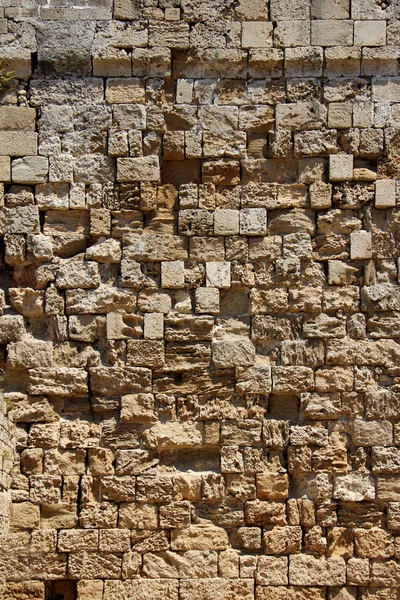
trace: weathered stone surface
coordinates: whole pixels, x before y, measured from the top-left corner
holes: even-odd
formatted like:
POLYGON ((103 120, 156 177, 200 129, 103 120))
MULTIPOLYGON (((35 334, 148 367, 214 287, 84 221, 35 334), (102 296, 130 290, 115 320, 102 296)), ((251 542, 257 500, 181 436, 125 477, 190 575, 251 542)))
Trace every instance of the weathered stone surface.
POLYGON ((0 314, 0 597, 9 600, 74 600, 232 600, 395 600, 399 579, 400 484, 399 363, 400 352, 399 163, 400 142, 399 11, 396 1, 354 0, 190 0, 172 1, 112 0, 31 2, 5 2, 0 12, 0 72, 0 233, 2 240, 0 314))

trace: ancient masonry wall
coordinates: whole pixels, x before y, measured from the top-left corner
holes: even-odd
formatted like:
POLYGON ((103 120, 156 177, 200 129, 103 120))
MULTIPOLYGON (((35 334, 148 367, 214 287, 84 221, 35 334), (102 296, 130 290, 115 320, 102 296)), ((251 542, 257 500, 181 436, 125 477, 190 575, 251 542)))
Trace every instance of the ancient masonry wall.
POLYGON ((0 0, 1 101, 0 105, 0 231, 3 240, 0 279, 0 360, 5 383, 0 422, 0 598, 12 600, 396 600, 400 581, 400 294, 398 267, 400 252, 400 0, 252 0, 81 0, 0 0), (11 70, 15 77, 8 85, 3 79, 11 70))

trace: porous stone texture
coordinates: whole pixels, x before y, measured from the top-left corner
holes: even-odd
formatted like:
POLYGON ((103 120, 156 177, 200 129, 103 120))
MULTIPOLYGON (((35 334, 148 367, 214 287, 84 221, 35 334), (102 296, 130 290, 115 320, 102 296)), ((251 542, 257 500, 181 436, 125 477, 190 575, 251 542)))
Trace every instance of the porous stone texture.
POLYGON ((398 600, 400 577, 400 157, 400 3, 393 0, 0 0, 0 67, 15 77, 0 93, 0 374, 0 598, 4 600, 398 600))

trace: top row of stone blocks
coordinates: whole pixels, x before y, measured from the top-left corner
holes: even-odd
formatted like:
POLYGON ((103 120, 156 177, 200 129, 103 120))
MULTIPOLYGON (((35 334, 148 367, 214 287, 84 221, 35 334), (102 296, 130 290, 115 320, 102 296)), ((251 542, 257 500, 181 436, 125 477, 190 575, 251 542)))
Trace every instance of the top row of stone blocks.
MULTIPOLYGON (((205 0, 200 3, 194 3, 187 0, 182 0, 180 8, 168 8, 165 16, 166 20, 177 20, 182 19, 188 22, 204 21, 208 18, 223 18, 239 20, 269 20, 273 21, 286 20, 335 19, 386 20, 400 17, 400 7, 398 1, 356 0, 238 0, 230 11, 226 6, 221 10, 222 3, 215 0, 205 0)), ((114 0, 114 18, 119 19, 135 20, 143 18, 141 3, 136 0, 114 0)))

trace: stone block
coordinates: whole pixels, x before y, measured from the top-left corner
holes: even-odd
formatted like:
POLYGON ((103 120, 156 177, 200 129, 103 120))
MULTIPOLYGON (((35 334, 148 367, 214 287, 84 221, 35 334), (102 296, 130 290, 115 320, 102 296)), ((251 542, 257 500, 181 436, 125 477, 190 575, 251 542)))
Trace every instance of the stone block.
POLYGON ((349 0, 311 0, 311 17, 314 19, 348 19, 350 15, 349 14, 350 4, 349 0))
POLYGON ((206 286, 220 289, 229 288, 231 284, 231 266, 229 262, 212 261, 206 263, 206 286))
POLYGON ((155 340, 159 339, 163 339, 164 335, 164 317, 163 313, 153 312, 155 313, 144 313, 144 335, 145 339, 151 339, 155 340))
POLYGON ((391 446, 393 442, 393 429, 392 424, 388 421, 367 421, 355 420, 353 423, 352 437, 354 445, 359 446, 391 446))
POLYGON ((375 186, 375 207, 383 209, 395 207, 396 205, 396 184, 395 180, 391 179, 381 179, 376 181, 375 186))
POLYGON ((335 182, 345 181, 353 179, 353 155, 329 155, 329 177, 330 181, 335 182))
POLYGON ((272 36, 273 30, 273 23, 262 21, 247 21, 242 23, 242 48, 260 48, 271 47, 273 44, 272 36))
POLYGON ((283 48, 287 47, 310 46, 310 23, 306 20, 281 20, 283 21, 278 21, 274 33, 275 44, 283 48))
POLYGON ((351 46, 353 43, 353 21, 345 20, 328 19, 326 20, 315 20, 311 22, 311 45, 316 46, 351 46))
POLYGON ((34 132, 6 131, 0 131, 0 155, 6 155, 14 157, 33 156, 37 155, 38 141, 38 134, 34 132))
POLYGON ((218 314, 220 310, 220 291, 216 288, 210 287, 202 288, 203 287, 195 289, 195 302, 196 300, 195 308, 196 312, 200 314, 218 314))
POLYGON ((350 254, 351 260, 367 260, 372 258, 372 253, 373 249, 372 244, 372 233, 365 231, 359 231, 350 233, 350 254))
POLYGON ((161 262, 161 284, 163 288, 176 288, 178 289, 184 287, 185 280, 184 261, 179 261, 161 262))
POLYGON ((346 564, 343 558, 331 558, 319 557, 301 554, 291 556, 289 560, 289 584, 299 586, 343 586, 346 582, 346 564))
POLYGON ((386 43, 386 21, 382 20, 375 21, 369 20, 371 21, 354 21, 354 45, 359 46, 384 46, 386 43))
POLYGON ((240 231, 241 235, 256 236, 260 236, 266 235, 267 231, 267 214, 265 209, 261 208, 248 208, 240 210, 240 231))
POLYGON ((11 168, 10 157, 8 156, 0 156, 0 182, 6 183, 10 183, 11 181, 11 168))
POLYGON ((361 473, 352 473, 345 475, 338 475, 334 477, 334 487, 333 498, 347 502, 361 502, 365 500, 374 500, 376 495, 374 481, 370 475, 361 473))
POLYGON ((129 158, 117 158, 117 180, 121 182, 129 182, 137 181, 146 182, 159 181, 160 175, 159 159, 155 156, 145 156, 147 157, 129 158))
POLYGON ((39 156, 33 156, 17 159, 12 161, 12 179, 13 183, 26 184, 36 184, 45 183, 47 176, 49 167, 48 162, 48 158, 39 156))
POLYGON ((256 573, 256 583, 260 585, 275 586, 282 585, 286 585, 289 583, 288 578, 288 558, 286 557, 260 556, 258 561, 256 573))
POLYGON ((236 337, 232 339, 226 339, 216 340, 212 342, 212 356, 213 362, 216 368, 230 368, 238 366, 249 366, 254 364, 255 360, 255 348, 251 341, 246 338, 236 337))
POLYGON ((215 211, 214 216, 214 235, 221 235, 225 236, 238 235, 239 233, 239 216, 240 212, 238 210, 228 209, 221 209, 215 211))
POLYGON ((270 19, 273 21, 278 21, 282 19, 299 20, 303 19, 308 20, 310 12, 310 0, 295 0, 292 2, 288 0, 271 0, 270 5, 270 19))
POLYGON ((328 127, 336 129, 347 129, 351 128, 352 124, 352 104, 343 102, 345 103, 330 103, 328 110, 328 127))

